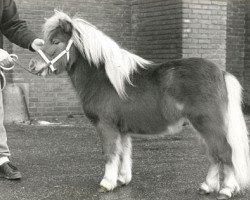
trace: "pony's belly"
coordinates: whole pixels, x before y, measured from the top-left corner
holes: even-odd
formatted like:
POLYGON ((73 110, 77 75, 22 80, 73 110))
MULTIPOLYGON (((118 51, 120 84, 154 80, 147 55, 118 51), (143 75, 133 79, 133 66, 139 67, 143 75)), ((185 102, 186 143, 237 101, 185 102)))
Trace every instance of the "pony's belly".
POLYGON ((153 133, 155 134, 143 134, 130 132, 129 134, 133 136, 139 137, 141 138, 150 137, 150 138, 154 137, 158 138, 156 137, 163 137, 167 135, 171 135, 176 134, 182 131, 183 127, 183 125, 186 120, 185 118, 182 118, 177 121, 169 125, 167 125, 165 130, 158 132, 153 133))
POLYGON ((169 135, 178 133, 182 131, 184 122, 186 121, 185 118, 181 118, 181 119, 174 123, 170 125, 169 124, 165 132, 160 133, 160 135, 169 135))

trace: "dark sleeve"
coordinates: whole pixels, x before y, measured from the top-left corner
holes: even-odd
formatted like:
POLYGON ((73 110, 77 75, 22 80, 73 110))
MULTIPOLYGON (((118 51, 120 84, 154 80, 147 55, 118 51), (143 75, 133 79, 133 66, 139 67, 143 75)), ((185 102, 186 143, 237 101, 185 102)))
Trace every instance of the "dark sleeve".
POLYGON ((19 46, 30 50, 33 51, 32 47, 31 46, 32 42, 38 37, 30 30, 29 30, 25 21, 19 19, 19 16, 15 2, 12 0, 4 0, 3 3, 3 12, 1 26, 1 32, 12 42, 19 46))

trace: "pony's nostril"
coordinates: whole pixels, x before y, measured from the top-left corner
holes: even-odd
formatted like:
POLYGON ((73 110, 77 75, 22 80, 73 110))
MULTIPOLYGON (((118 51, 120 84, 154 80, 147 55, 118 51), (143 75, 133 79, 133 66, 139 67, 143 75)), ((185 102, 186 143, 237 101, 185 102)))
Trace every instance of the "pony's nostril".
POLYGON ((35 60, 31 60, 29 63, 29 69, 31 70, 35 70, 36 62, 35 60))

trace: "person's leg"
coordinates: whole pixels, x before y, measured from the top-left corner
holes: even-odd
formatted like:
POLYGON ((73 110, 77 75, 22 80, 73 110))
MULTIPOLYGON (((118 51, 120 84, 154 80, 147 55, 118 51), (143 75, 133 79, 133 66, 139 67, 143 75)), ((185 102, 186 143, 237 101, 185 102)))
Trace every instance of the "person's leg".
MULTIPOLYGON (((3 100, 2 93, 0 90, 0 165, 4 163, 1 163, 1 159, 4 157, 9 157, 10 155, 10 151, 7 144, 7 137, 5 128, 3 124, 4 119, 4 115, 3 100)), ((1 87, 1 83, 0 81, 0 85, 1 87)))
POLYGON ((0 92, 0 165, 1 163, 1 158, 4 157, 8 157, 10 156, 10 152, 7 144, 7 137, 5 128, 3 124, 4 116, 3 105, 2 96, 2 92, 0 92))
MULTIPOLYGON (((3 102, 2 93, 0 90, 0 177, 13 180, 22 178, 21 177, 21 174, 13 164, 11 164, 9 160, 10 152, 9 148, 7 144, 7 136, 5 128, 3 124, 4 118, 4 113, 3 102)), ((1 81, 0 83, 0 88, 1 86, 1 81)))

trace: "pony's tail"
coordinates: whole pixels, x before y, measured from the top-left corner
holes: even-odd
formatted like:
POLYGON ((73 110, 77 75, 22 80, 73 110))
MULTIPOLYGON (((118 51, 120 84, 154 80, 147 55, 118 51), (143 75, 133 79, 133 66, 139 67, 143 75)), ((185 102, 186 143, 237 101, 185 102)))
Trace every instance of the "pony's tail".
POLYGON ((238 80, 230 73, 225 73, 225 81, 227 90, 228 98, 228 113, 227 117, 228 127, 227 140, 231 147, 232 151, 232 160, 235 176, 238 183, 240 187, 245 188, 249 186, 250 180, 250 163, 249 148, 248 133, 241 106, 242 100, 242 88, 238 80))

